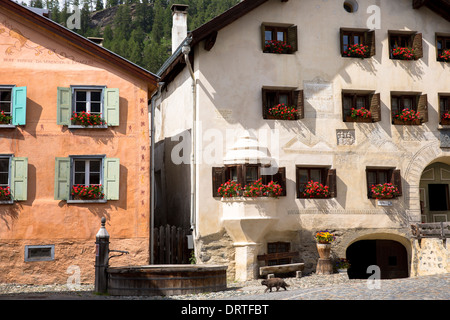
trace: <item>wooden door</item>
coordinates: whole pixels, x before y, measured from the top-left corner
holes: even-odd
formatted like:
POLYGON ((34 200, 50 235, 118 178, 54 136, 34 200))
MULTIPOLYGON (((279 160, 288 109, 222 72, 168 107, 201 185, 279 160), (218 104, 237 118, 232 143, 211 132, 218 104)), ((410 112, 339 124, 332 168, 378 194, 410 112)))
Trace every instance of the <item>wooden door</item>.
POLYGON ((387 279, 404 278, 408 277, 408 273, 407 254, 406 250, 404 246, 398 242, 390 240, 376 240, 377 261, 377 265, 381 268, 381 279, 387 279))

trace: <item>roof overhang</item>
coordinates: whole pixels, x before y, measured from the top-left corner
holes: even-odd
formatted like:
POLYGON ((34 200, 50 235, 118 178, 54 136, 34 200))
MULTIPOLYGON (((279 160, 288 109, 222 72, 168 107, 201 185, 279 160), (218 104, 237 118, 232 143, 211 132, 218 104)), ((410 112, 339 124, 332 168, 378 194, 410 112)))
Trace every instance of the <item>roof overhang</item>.
POLYGON ((450 0, 413 0, 413 8, 415 9, 419 9, 424 6, 428 8, 447 20, 450 21, 450 0))

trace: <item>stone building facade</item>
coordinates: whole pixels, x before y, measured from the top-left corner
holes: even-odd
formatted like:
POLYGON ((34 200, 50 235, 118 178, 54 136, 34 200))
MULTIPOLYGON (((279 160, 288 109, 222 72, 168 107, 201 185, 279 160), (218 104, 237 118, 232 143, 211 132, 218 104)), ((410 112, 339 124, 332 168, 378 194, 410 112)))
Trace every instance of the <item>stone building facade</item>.
MULTIPOLYGON (((229 276, 239 280, 258 277, 259 255, 278 250, 299 251, 298 262, 305 262, 305 272, 314 271, 318 256, 313 237, 317 231, 327 229, 336 234, 332 256, 352 259, 354 276, 362 277, 368 265, 379 265, 385 278, 411 275, 412 248, 410 224, 422 221, 446 221, 450 211, 447 174, 450 170, 449 127, 444 120, 450 96, 449 65, 442 56, 450 46, 450 25, 447 1, 439 1, 440 7, 410 0, 300 1, 244 1, 174 43, 174 53, 158 73, 164 85, 154 116, 156 127, 156 169, 158 196, 157 223, 181 224, 193 228, 197 260, 202 263, 223 263, 229 265, 229 276), (243 185, 252 183, 259 178, 280 183, 284 192, 279 198, 221 198, 217 191, 221 184, 233 179, 243 185), (306 182, 312 180, 329 186, 329 198, 306 198, 303 193, 306 182), (399 189, 395 198, 379 200, 373 198, 372 185, 391 183, 399 189), (283 103, 296 109, 293 120, 279 119, 270 108, 283 103), (397 116, 406 109, 418 112, 418 121, 402 121, 397 116), (352 118, 352 108, 370 111, 370 121, 352 118), (447 198, 431 208, 429 200, 436 201, 430 190, 436 190, 447 198), (291 46, 284 51, 270 51, 275 39, 291 46), (363 56, 352 56, 351 49, 364 47, 363 56), (400 58, 402 47, 411 49, 411 55, 400 58), (431 182, 431 169, 436 170, 435 180, 431 182)), ((174 16, 186 14, 185 7, 174 7, 174 16)))

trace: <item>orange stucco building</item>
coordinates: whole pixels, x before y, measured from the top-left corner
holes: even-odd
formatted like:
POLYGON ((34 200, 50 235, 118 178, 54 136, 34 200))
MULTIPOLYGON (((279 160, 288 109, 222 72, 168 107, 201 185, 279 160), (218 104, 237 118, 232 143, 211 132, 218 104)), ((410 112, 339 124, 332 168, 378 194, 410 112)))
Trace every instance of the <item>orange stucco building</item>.
POLYGON ((111 260, 111 264, 145 264, 149 263, 150 213, 150 149, 148 103, 157 86, 156 76, 67 29, 11 1, 1 0, 0 5, 0 214, 0 282, 43 284, 78 280, 82 283, 94 283, 95 239, 102 217, 107 218, 107 228, 111 238, 111 249, 130 251, 128 256, 111 260), (87 114, 97 117, 101 122, 83 123, 74 119, 87 114), (90 196, 83 195, 83 189, 91 191, 90 196))

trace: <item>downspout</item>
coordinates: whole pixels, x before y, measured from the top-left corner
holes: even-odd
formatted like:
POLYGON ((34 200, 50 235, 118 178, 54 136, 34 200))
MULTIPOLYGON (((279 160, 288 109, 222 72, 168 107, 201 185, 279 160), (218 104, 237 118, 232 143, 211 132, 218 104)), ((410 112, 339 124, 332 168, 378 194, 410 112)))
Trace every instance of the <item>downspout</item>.
POLYGON ((161 90, 165 83, 161 82, 158 85, 158 91, 152 96, 151 101, 151 138, 150 155, 151 161, 150 165, 151 171, 151 177, 150 186, 151 190, 150 203, 150 217, 151 221, 150 226, 150 264, 153 265, 154 263, 154 233, 153 235, 154 227, 155 201, 155 125, 154 121, 155 115, 155 110, 156 100, 161 97, 161 90))
POLYGON ((194 238, 195 238, 196 230, 196 187, 197 183, 196 178, 197 171, 196 156, 196 133, 197 104, 196 79, 193 70, 192 66, 189 59, 189 54, 191 50, 190 44, 193 38, 188 38, 182 48, 182 53, 184 54, 184 58, 192 79, 193 108, 192 128, 191 147, 191 161, 192 165, 191 174, 191 206, 190 223, 194 238))

